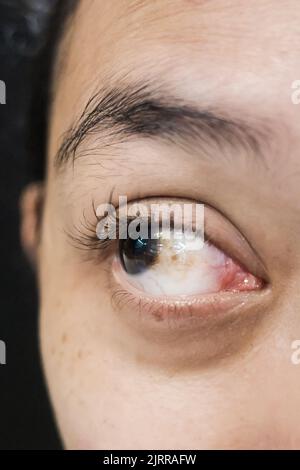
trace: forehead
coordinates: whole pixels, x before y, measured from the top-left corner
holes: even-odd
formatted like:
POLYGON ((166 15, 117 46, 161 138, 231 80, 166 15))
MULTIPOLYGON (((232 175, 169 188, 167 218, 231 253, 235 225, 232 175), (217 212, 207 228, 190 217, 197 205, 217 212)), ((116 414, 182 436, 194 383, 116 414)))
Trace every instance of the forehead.
POLYGON ((262 77, 264 73, 274 74, 289 62, 293 80, 297 79, 297 66, 300 61, 300 5, 298 0, 277 1, 273 0, 202 0, 81 0, 63 49, 64 59, 64 69, 61 75, 62 82, 66 84, 72 83, 72 93, 80 90, 80 96, 88 95, 90 84, 113 77, 128 75, 137 78, 151 77, 158 69, 178 82, 185 75, 194 74, 192 78, 199 79, 210 78, 221 72, 226 80, 226 74, 259 72, 262 77))
POLYGON ((142 56, 148 57, 143 66, 151 68, 154 64, 158 65, 157 58, 166 59, 178 58, 180 54, 188 60, 193 57, 204 60, 240 61, 246 63, 251 59, 257 59, 264 63, 275 59, 276 53, 279 59, 283 54, 300 53, 296 38, 300 39, 300 5, 298 0, 253 0, 249 1, 241 0, 96 0, 81 0, 72 27, 73 32, 69 52, 71 65, 77 65, 79 58, 82 65, 94 65, 98 73, 107 66, 118 70, 122 64, 132 64, 142 56), (162 57, 167 53, 170 57, 162 57))

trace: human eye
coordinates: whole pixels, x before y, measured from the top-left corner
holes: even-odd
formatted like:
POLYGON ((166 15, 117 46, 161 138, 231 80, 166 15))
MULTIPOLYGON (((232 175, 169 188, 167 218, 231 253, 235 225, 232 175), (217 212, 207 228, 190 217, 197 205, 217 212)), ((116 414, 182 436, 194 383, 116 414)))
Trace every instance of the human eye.
POLYGON ((204 241, 201 234, 194 234, 193 239, 180 229, 173 228, 171 233, 162 230, 154 237, 139 237, 135 239, 129 238, 120 241, 119 248, 119 262, 130 284, 144 293, 154 296, 174 296, 201 295, 225 291, 248 291, 261 288, 263 284, 262 280, 250 273, 237 262, 218 248, 209 240, 204 241))
MULTIPOLYGON (((104 253, 114 300, 119 308, 138 309, 140 313, 162 319, 174 316, 182 318, 186 315, 205 315, 214 311, 226 309, 238 302, 245 302, 251 293, 256 294, 264 289, 267 283, 265 270, 258 256, 243 235, 227 218, 211 206, 184 199, 150 198, 129 203, 128 207, 131 215, 125 223, 125 237, 123 220, 123 236, 117 231, 115 239, 100 239, 98 234, 94 242, 95 252, 99 251, 103 260, 104 253), (183 218, 176 219, 172 210, 159 212, 156 225, 153 229, 153 206, 160 207, 171 209, 175 205, 184 215, 184 209, 188 204, 191 209, 186 220, 188 229, 180 223, 183 218), (198 206, 202 208, 202 226, 198 231, 195 222, 198 206), (132 222, 135 213, 134 237, 129 229, 132 222)), ((111 215, 101 218, 103 228, 112 219, 111 215)), ((117 209, 114 220, 117 224, 120 220, 117 209)))

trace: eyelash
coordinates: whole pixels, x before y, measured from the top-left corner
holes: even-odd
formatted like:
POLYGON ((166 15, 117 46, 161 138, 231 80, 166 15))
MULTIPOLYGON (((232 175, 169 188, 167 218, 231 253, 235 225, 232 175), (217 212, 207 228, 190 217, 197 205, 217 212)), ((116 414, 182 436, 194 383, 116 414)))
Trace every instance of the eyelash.
MULTIPOLYGON (((114 218, 114 222, 116 229, 116 236, 113 240, 109 238, 101 239, 97 236, 97 224, 105 219, 107 216, 97 217, 96 210, 94 202, 92 206, 94 215, 87 217, 84 211, 79 225, 73 224, 71 230, 64 230, 67 236, 72 245, 76 248, 86 252, 87 256, 85 258, 88 262, 91 258, 91 254, 99 263, 103 261, 113 252, 120 240, 119 237, 119 224, 120 220, 117 214, 114 218), (95 257, 94 255, 96 251, 97 255, 95 257)), ((217 246, 214 240, 206 234, 205 236, 205 240, 217 246)), ((135 217, 127 216, 127 225, 129 225, 131 221, 135 220, 135 217)), ((107 203, 111 205, 111 202, 107 203)), ((150 224, 150 217, 149 222, 150 224)))
MULTIPOLYGON (((66 231, 66 234, 69 240, 74 247, 85 252, 84 260, 89 261, 93 260, 94 261, 100 263, 106 260, 111 255, 117 251, 117 246, 120 241, 119 236, 119 218, 117 214, 114 219, 116 230, 116 236, 113 240, 109 238, 101 239, 97 236, 97 224, 106 218, 104 217, 98 217, 96 213, 95 205, 93 202, 93 216, 92 214, 93 221, 89 215, 89 219, 84 212, 79 225, 73 224, 71 231, 66 231)), ((226 254, 226 250, 217 243, 211 235, 205 233, 205 241, 210 243, 217 248, 218 248, 226 254)), ((127 218, 128 224, 135 218, 128 216, 127 218)), ((230 254, 229 255, 233 260, 239 263, 240 261, 230 254)))
MULTIPOLYGON (((106 218, 97 216, 94 202, 92 206, 94 215, 87 217, 85 211, 84 211, 79 225, 73 224, 71 230, 64 230, 72 246, 85 252, 84 260, 89 261, 93 260, 100 263, 106 260, 111 254, 115 253, 117 249, 116 245, 120 242, 119 235, 119 218, 117 214, 114 218, 116 229, 116 236, 113 240, 109 238, 101 239, 97 236, 97 224, 106 218)), ((240 261, 231 254, 226 253, 226 249, 218 244, 211 234, 205 233, 205 241, 210 243, 214 246, 219 249, 232 258, 236 262, 240 263, 240 261)), ((128 216, 127 218, 128 224, 135 218, 128 216)))
POLYGON ((117 235, 117 240, 114 240, 108 238, 104 239, 99 239, 96 232, 97 223, 104 218, 98 218, 96 212, 95 205, 93 202, 93 222, 90 218, 88 219, 84 211, 83 215, 79 225, 73 224, 71 230, 64 231, 71 243, 75 248, 80 249, 88 253, 86 259, 90 260, 92 252, 92 255, 96 250, 97 254, 96 259, 100 261, 104 260, 110 253, 111 249, 115 242, 119 240, 117 235))

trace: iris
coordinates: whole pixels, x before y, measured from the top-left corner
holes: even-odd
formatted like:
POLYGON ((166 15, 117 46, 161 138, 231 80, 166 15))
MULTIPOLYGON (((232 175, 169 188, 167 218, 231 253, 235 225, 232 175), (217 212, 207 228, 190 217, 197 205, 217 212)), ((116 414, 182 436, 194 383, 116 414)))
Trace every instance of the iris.
POLYGON ((127 273, 132 275, 141 273, 145 271, 154 264, 159 254, 161 244, 160 243, 159 239, 145 239, 140 237, 135 240, 130 238, 121 241, 120 246, 120 257, 124 269, 127 273))

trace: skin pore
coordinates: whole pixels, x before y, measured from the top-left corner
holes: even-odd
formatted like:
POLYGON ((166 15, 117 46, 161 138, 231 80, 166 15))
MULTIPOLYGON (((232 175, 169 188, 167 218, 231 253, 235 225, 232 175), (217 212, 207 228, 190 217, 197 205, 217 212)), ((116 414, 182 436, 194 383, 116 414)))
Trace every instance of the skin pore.
POLYGON ((300 108, 291 102, 291 85, 300 76, 300 6, 298 0, 253 0, 249 2, 238 0, 82 0, 67 28, 57 60, 49 134, 47 177, 43 190, 43 216, 38 230, 37 204, 42 188, 34 186, 24 194, 22 206, 23 219, 22 234, 24 246, 36 264, 40 290, 40 333, 43 364, 57 421, 66 449, 181 449, 300 448, 300 368, 291 361, 293 341, 300 339, 300 248, 298 240, 300 225, 300 159, 300 108), (100 253, 98 249, 78 249, 71 240, 86 241, 87 231, 96 225, 94 208, 109 201, 116 203, 119 195, 126 195, 129 201, 166 200, 197 201, 206 205, 208 227, 224 251, 244 265, 245 270, 263 281, 262 287, 245 292, 214 292, 184 300, 183 284, 178 283, 178 298, 153 299, 146 293, 137 293, 116 259, 118 242, 100 253))

